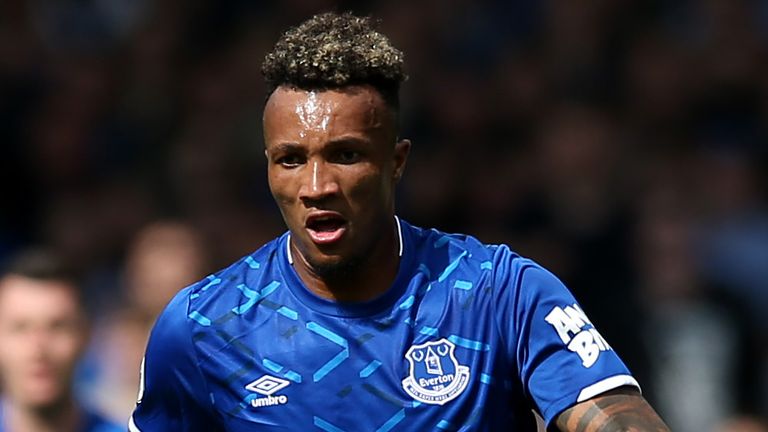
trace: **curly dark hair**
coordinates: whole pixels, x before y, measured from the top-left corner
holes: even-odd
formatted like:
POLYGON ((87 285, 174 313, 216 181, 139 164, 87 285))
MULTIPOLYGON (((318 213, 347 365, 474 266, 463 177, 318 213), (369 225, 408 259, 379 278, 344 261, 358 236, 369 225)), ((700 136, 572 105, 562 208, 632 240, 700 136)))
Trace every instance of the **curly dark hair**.
POLYGON ((377 89, 389 105, 396 109, 399 105, 399 86, 406 78, 403 53, 392 45, 387 37, 375 30, 370 18, 356 16, 348 12, 339 14, 330 12, 317 15, 284 33, 275 45, 273 51, 267 54, 262 66, 262 72, 267 82, 269 95, 279 86, 289 86, 306 90, 338 88, 353 85, 370 85, 377 89))

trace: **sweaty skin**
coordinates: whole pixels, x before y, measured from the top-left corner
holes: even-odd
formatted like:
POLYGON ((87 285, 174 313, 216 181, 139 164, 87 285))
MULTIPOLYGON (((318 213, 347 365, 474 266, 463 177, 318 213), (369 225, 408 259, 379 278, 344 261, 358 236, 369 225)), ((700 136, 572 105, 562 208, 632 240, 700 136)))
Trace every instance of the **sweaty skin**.
MULTIPOLYGON (((305 130, 317 129, 320 131, 326 131, 332 114, 332 107, 326 103, 320 104, 317 99, 317 93, 310 90, 304 103, 297 103, 295 112, 305 130)), ((300 131, 300 137, 306 138, 306 131, 300 131)))
POLYGON ((270 189, 291 233, 291 244, 295 269, 308 288, 320 296, 341 301, 361 301, 370 300, 388 289, 396 273, 399 260, 394 222, 394 201, 395 187, 402 174, 410 147, 409 140, 397 141, 394 113, 375 89, 369 86, 350 86, 343 89, 311 91, 280 87, 273 92, 266 104, 264 114, 264 132, 270 189), (313 223, 313 218, 332 218, 335 227, 320 231, 313 223))
POLYGON ((603 394, 578 404, 559 415, 556 420, 556 424, 559 430, 566 432, 670 432, 668 428, 653 409, 639 393, 636 389, 621 388, 603 394))

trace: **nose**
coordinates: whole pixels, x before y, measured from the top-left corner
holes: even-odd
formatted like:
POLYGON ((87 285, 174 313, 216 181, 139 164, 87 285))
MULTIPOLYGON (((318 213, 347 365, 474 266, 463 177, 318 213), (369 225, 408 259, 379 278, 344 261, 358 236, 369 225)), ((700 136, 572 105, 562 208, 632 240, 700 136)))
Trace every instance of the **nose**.
POLYGON ((323 161, 312 161, 308 164, 299 192, 299 198, 303 200, 320 200, 339 193, 339 185, 332 169, 326 165, 323 161))
POLYGON ((25 350, 28 360, 33 361, 39 361, 47 358, 48 348, 50 343, 50 339, 45 329, 35 329, 27 334, 25 344, 26 348, 25 350))

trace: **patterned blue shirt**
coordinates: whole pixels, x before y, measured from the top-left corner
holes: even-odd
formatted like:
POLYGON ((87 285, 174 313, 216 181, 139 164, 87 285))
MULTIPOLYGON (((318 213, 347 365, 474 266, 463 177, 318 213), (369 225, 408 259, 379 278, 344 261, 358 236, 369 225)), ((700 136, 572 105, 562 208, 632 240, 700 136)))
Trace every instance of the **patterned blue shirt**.
POLYGON ((145 357, 140 400, 129 424, 131 431, 247 431, 256 430, 331 431, 460 430, 464 431, 535 430, 534 409, 548 422, 567 407, 624 384, 638 386, 622 362, 596 330, 561 281, 538 265, 510 251, 506 246, 486 245, 471 237, 426 230, 398 221, 402 253, 398 273, 392 287, 380 297, 365 303, 338 303, 315 296, 304 285, 293 268, 288 232, 227 268, 179 292, 155 324, 145 357))

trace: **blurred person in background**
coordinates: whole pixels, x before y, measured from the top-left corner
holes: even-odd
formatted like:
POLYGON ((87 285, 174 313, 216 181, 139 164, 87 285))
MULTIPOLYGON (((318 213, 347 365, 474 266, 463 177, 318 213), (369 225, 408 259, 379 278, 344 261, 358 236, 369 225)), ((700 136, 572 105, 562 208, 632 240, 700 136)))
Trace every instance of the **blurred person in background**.
POLYGON ((125 299, 120 308, 106 317, 95 333, 88 357, 83 379, 84 392, 90 401, 112 419, 123 423, 134 407, 139 380, 138 370, 151 327, 163 308, 179 289, 194 282, 204 275, 207 261, 201 237, 193 227, 181 221, 163 220, 149 224, 137 233, 129 247, 123 277, 125 299))
POLYGON ((679 179, 684 171, 676 164, 658 164, 652 172, 655 179, 638 198, 640 205, 635 256, 644 317, 640 326, 642 334, 641 344, 649 353, 649 377, 645 391, 653 397, 659 410, 674 431, 691 432, 714 430, 716 425, 737 424, 736 417, 756 411, 759 397, 757 373, 760 362, 756 345, 756 328, 749 319, 744 303, 707 279, 696 261, 696 241, 695 218, 700 216, 692 211, 691 197, 684 195, 679 179))
POLYGON ((59 259, 46 250, 25 251, 13 260, 0 279, 0 381, 2 385, 0 404, 0 432, 116 432, 124 430, 78 403, 73 391, 73 378, 76 365, 86 345, 89 331, 78 286, 59 259))
POLYGON ((748 416, 739 416, 730 419, 719 425, 714 430, 714 432, 768 432, 768 425, 765 421, 758 417, 748 416))

